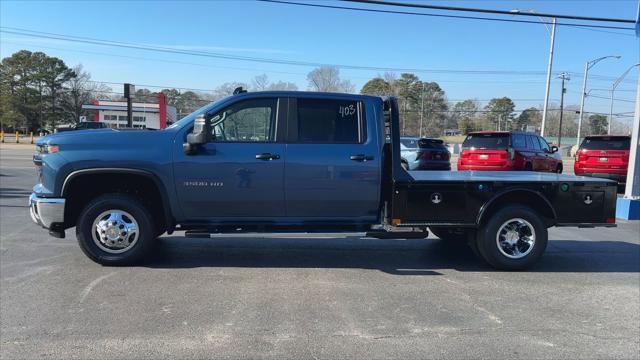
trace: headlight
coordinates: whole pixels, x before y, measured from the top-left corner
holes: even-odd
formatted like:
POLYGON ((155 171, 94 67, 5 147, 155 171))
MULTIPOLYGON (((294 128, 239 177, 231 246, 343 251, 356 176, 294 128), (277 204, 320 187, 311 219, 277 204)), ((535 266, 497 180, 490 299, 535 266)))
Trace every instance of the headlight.
POLYGON ((60 150, 58 145, 50 144, 39 144, 41 145, 37 145, 37 149, 38 153, 43 154, 49 154, 56 153, 60 150))

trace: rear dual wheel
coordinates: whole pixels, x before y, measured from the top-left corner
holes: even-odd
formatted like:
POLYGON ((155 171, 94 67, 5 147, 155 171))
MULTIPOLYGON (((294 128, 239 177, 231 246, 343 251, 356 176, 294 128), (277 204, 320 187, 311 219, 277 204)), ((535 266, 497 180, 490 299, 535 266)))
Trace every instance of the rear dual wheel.
POLYGON ((547 228, 539 215, 530 208, 522 206, 508 206, 499 210, 490 217, 486 223, 479 228, 476 237, 477 250, 480 256, 490 265, 500 270, 523 270, 532 266, 540 259, 546 248, 548 240, 547 228))
POLYGON ((443 240, 457 243, 462 244, 467 243, 475 255, 480 257, 476 241, 476 230, 471 228, 451 227, 430 227, 430 231, 439 238, 443 240))

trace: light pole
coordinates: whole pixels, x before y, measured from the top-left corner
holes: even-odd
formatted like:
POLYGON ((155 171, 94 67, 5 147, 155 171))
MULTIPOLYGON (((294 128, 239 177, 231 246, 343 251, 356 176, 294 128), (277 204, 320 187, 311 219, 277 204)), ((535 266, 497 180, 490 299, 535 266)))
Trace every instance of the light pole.
POLYGON ((569 76, 568 74, 563 72, 558 77, 562 80, 561 85, 561 90, 560 111, 559 125, 558 136, 558 148, 560 148, 561 144, 562 131, 563 113, 564 98, 564 94, 566 91, 564 84, 565 86, 565 80, 570 80, 569 76))
POLYGON ((601 61, 608 58, 613 58, 620 59, 622 56, 615 56, 611 55, 602 57, 589 61, 585 62, 585 68, 583 80, 583 84, 581 98, 580 108, 576 146, 580 145, 581 132, 581 128, 583 120, 584 105, 585 99, 587 95, 586 91, 587 79, 589 69, 601 61))
POLYGON ((548 109, 550 90, 551 77, 552 69, 553 57, 555 37, 556 23, 556 18, 552 19, 551 35, 548 65, 547 70, 547 74, 545 95, 542 118, 540 136, 544 137, 545 126, 548 109))
POLYGON ((610 90, 610 106, 608 126, 608 130, 607 134, 611 134, 613 118, 612 119, 613 114, 614 94, 615 90, 620 83, 626 76, 634 67, 640 66, 640 62, 629 67, 619 78, 614 81, 610 90))
POLYGON ((423 121, 424 111, 424 95, 425 85, 426 84, 422 83, 421 101, 421 105, 420 124, 419 137, 422 138, 423 121))
MULTIPOLYGON (((547 26, 548 21, 543 18, 538 16, 538 17, 545 25, 550 34, 550 44, 548 61, 546 81, 545 92, 545 97, 543 107, 541 126, 540 135, 544 137, 545 128, 548 109, 548 105, 549 101, 553 59, 555 39, 556 23, 556 18, 551 18, 551 27, 547 26)), ((522 12, 526 12, 536 14, 536 11, 532 9, 521 10, 519 9, 514 9, 509 11, 514 14, 518 14, 522 12)))

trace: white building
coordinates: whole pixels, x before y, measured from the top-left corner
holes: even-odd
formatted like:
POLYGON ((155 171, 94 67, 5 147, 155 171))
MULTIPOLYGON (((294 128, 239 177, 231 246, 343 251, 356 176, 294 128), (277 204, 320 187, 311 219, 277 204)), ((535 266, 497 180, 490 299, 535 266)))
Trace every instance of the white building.
MULTIPOLYGON (((134 128, 164 129, 169 125, 176 121, 177 112, 175 107, 166 105, 166 99, 164 93, 158 93, 158 103, 144 103, 132 102, 133 120, 132 124, 134 128)), ((90 104, 85 104, 82 108, 86 110, 91 110, 95 111, 88 121, 97 121, 105 123, 109 127, 115 128, 122 127, 127 127, 127 103, 121 101, 99 100, 95 100, 90 104)))

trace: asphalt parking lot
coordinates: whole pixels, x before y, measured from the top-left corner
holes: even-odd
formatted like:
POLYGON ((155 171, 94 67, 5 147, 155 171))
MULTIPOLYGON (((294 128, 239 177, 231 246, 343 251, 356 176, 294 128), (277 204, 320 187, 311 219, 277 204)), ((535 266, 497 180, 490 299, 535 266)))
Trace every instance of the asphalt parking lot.
POLYGON ((178 234, 162 237, 160 247, 143 267, 101 267, 85 257, 77 246, 74 231, 67 231, 67 239, 52 238, 30 220, 26 200, 36 178, 30 158, 32 146, 0 146, 0 358, 257 358, 607 358, 640 358, 640 222, 621 222, 616 229, 550 229, 550 244, 541 262, 531 272, 497 272, 484 265, 467 249, 432 237, 425 240, 379 240, 350 236, 336 237, 332 235, 186 238, 178 234))

